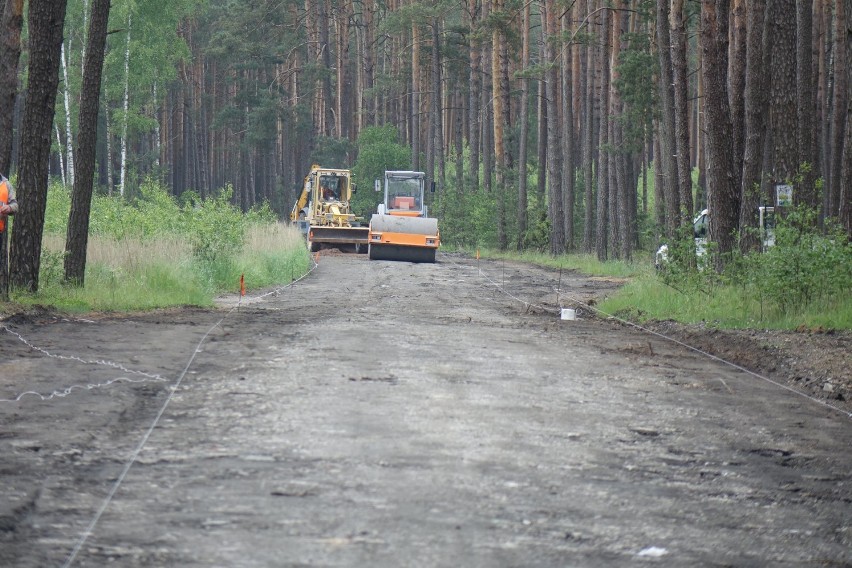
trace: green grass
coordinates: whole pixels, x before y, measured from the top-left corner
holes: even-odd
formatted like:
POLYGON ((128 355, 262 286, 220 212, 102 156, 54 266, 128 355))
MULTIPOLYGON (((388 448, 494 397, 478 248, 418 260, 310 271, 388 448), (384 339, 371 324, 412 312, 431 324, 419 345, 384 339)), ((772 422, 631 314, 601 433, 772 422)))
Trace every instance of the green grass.
POLYGON ((11 301, 20 306, 49 306, 61 311, 84 312, 138 311, 177 306, 212 307, 216 296, 228 292, 239 292, 239 277, 244 274, 247 289, 257 289, 290 282, 308 271, 310 261, 301 235, 293 228, 275 223, 249 227, 243 248, 237 254, 217 256, 214 260, 202 261, 194 256, 191 245, 178 236, 147 240, 139 238, 117 239, 91 235, 87 255, 87 267, 84 288, 64 285, 62 260, 63 238, 57 234, 45 235, 39 291, 34 294, 12 291, 11 301))
POLYGON ((626 283, 618 292, 600 302, 597 307, 604 313, 633 321, 670 320, 693 324, 702 323, 721 328, 748 329, 852 329, 852 297, 837 295, 815 301, 806 306, 798 306, 793 309, 781 309, 774 303, 757 296, 753 289, 716 282, 702 287, 692 286, 679 289, 665 283, 655 273, 646 253, 638 253, 639 260, 630 263, 619 261, 600 262, 594 255, 564 255, 553 257, 545 253, 527 252, 502 252, 480 249, 481 258, 510 260, 551 268, 574 269, 588 275, 625 279, 626 283))
POLYGON ((814 302, 797 310, 780 310, 734 286, 718 286, 706 292, 695 290, 679 290, 667 285, 653 275, 646 275, 631 280, 618 293, 602 302, 598 307, 604 312, 634 321, 661 320, 673 320, 685 323, 704 323, 721 328, 749 329, 852 329, 852 298, 836 298, 814 302))

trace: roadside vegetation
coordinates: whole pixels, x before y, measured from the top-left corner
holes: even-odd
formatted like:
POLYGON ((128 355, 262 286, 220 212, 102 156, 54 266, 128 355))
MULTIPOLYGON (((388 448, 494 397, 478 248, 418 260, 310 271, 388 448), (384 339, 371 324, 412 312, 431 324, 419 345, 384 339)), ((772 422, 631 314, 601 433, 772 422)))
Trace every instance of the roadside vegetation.
POLYGON ((240 291, 240 278, 243 274, 246 287, 252 289, 289 282, 307 272, 310 261, 301 236, 294 228, 279 223, 269 207, 258 207, 245 214, 231 204, 230 188, 225 188, 215 197, 202 200, 187 191, 178 202, 161 185, 148 181, 140 189, 140 197, 130 202, 120 197, 97 195, 93 199, 85 281, 85 287, 64 284, 63 277, 64 246, 70 201, 69 192, 57 183, 50 187, 41 262, 39 291, 34 294, 12 290, 11 301, 24 306, 47 305, 66 311, 132 311, 184 305, 211 306, 217 294, 240 291))
POLYGON ((600 262, 591 255, 563 255, 555 257, 542 253, 500 253, 489 250, 482 252, 483 257, 516 260, 554 268, 575 269, 587 274, 626 279, 624 287, 615 295, 603 301, 597 306, 602 312, 634 321, 669 320, 692 324, 700 323, 721 328, 789 329, 794 330, 852 330, 852 244, 841 227, 817 227, 813 211, 799 207, 780 220, 775 230, 775 245, 762 252, 754 252, 746 255, 734 253, 722 274, 708 268, 701 270, 702 259, 691 258, 682 251, 695 251, 691 235, 675 246, 682 254, 674 254, 671 261, 658 272, 647 254, 632 262, 614 261, 600 262))
MULTIPOLYGON (((620 292, 597 305, 603 312, 636 321, 668 320, 726 328, 795 329, 852 329, 852 244, 843 228, 817 222, 814 211, 795 208, 777 222, 774 246, 762 253, 734 254, 725 259, 723 272, 701 268, 715 252, 711 246, 705 258, 697 258, 691 232, 669 245, 670 259, 663 269, 656 272, 650 251, 659 230, 647 216, 639 216, 640 247, 630 261, 610 259, 602 263, 594 254, 549 254, 549 222, 543 216, 522 234, 511 219, 504 227, 511 243, 522 244, 524 252, 498 251, 495 196, 481 189, 470 191, 457 187, 454 162, 448 162, 448 183, 429 197, 431 215, 440 218, 444 250, 458 250, 485 258, 512 260, 624 281, 620 292)), ((243 213, 233 203, 230 187, 222 190, 214 197, 203 199, 189 190, 176 199, 165 187, 148 180, 133 199, 98 194, 93 198, 85 287, 68 286, 63 279, 64 246, 70 199, 68 191, 56 181, 49 190, 38 293, 13 292, 12 301, 24 305, 48 305, 68 311, 115 311, 159 308, 178 305, 211 306, 216 295, 238 291, 241 274, 250 289, 287 283, 307 272, 310 261, 300 234, 293 228, 278 222, 273 211, 265 204, 243 213)), ((379 196, 372 191, 372 182, 386 169, 410 169, 410 147, 400 144, 394 128, 367 128, 358 141, 359 156, 353 168, 361 188, 352 205, 367 220, 379 196)), ((642 186, 641 196, 653 209, 654 189, 642 186)), ((579 206, 574 212, 578 228, 585 212, 579 206)), ((544 198, 533 193, 529 200, 544 198)))

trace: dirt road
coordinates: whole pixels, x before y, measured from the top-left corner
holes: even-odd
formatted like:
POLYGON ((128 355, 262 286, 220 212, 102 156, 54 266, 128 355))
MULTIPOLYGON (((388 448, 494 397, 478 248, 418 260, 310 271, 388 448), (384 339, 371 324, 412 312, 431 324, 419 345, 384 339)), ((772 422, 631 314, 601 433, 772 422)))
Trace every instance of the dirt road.
POLYGON ((233 297, 215 311, 186 310, 117 318, 15 317, 0 324, 0 517, 0 566, 276 566, 464 567, 525 566, 819 566, 852 565, 852 421, 847 415, 664 340, 581 312, 577 321, 561 321, 556 312, 566 298, 593 299, 615 288, 616 283, 527 267, 441 255, 435 265, 369 261, 358 255, 330 255, 304 280, 273 293, 248 298, 235 310, 233 297))

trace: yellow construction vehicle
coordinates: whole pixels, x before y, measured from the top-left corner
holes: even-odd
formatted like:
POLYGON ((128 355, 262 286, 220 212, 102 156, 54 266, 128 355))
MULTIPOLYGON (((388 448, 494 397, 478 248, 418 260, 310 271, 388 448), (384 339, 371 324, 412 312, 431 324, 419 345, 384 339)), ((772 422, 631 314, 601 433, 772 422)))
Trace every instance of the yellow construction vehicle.
MULTIPOLYGON (((424 172, 402 171, 386 171, 384 177, 384 199, 378 208, 378 213, 372 216, 369 228, 369 238, 368 255, 371 260, 399 260, 413 262, 435 262, 436 252, 440 244, 437 219, 428 217, 427 207, 424 202, 425 192, 425 176, 424 172)), ((375 191, 382 191, 382 180, 375 180, 375 191)))
POLYGON ((350 170, 325 168, 313 164, 309 174, 305 177, 302 191, 290 214, 290 219, 299 226, 305 235, 309 251, 315 252, 325 247, 353 249, 357 252, 365 252, 368 241, 369 228, 360 224, 364 219, 351 213, 350 202, 355 190, 350 170))

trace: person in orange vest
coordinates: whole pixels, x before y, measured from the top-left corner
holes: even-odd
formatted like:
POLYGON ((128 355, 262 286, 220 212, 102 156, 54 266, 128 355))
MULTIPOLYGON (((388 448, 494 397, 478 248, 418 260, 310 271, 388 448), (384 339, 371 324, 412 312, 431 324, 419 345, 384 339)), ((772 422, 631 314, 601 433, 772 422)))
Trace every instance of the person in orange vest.
POLYGON ((7 217, 14 214, 18 211, 18 205, 13 187, 7 178, 0 174, 0 232, 6 231, 7 217))

